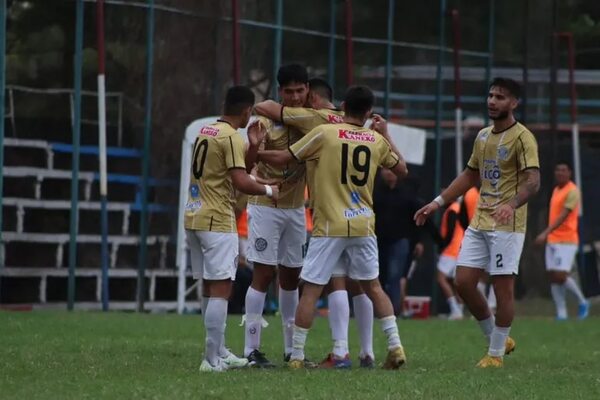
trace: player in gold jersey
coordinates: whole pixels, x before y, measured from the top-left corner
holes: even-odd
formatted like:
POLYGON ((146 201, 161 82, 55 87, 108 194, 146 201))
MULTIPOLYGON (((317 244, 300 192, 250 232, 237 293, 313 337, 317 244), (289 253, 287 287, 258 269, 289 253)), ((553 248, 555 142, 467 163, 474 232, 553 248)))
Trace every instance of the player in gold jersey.
MULTIPOLYGON (((238 240, 234 207, 235 201, 234 188, 246 194, 262 194, 277 200, 278 187, 259 184, 247 174, 244 160, 245 152, 244 141, 236 130, 247 126, 254 102, 254 94, 249 88, 242 86, 234 86, 227 91, 223 116, 215 123, 201 127, 193 148, 193 152, 188 197, 185 207, 184 220, 188 244, 190 249, 193 274, 194 278, 202 280, 203 288, 202 308, 206 332, 205 357, 200 367, 201 371, 222 371, 228 368, 245 366, 248 362, 245 358, 237 358, 224 347, 224 336, 228 302, 237 265, 238 249, 238 240)), ((248 129, 252 131, 261 130, 257 121, 248 129)))
POLYGON ((374 232, 374 215, 372 207, 372 189, 377 166, 389 168, 399 176, 405 176, 407 172, 405 162, 388 140, 387 125, 381 117, 375 117, 375 126, 382 134, 363 126, 371 112, 374 101, 373 93, 368 88, 359 86, 348 89, 344 104, 344 123, 318 126, 286 151, 267 151, 259 153, 262 160, 275 165, 284 164, 293 158, 300 160, 319 159, 315 173, 314 222, 313 233, 301 277, 305 283, 295 318, 293 349, 289 365, 292 369, 305 367, 304 347, 308 331, 313 323, 315 305, 324 287, 331 277, 340 258, 346 256, 345 272, 350 278, 357 279, 373 303, 375 314, 381 320, 383 329, 388 339, 388 356, 383 368, 395 369, 404 364, 405 359, 391 302, 383 290, 378 280, 378 264, 377 247, 374 232))
MULTIPOLYGON (((372 343, 373 319, 373 306, 371 301, 362 290, 357 282, 346 277, 344 270, 344 262, 341 260, 325 290, 327 295, 328 313, 333 343, 333 349, 320 364, 320 368, 351 368, 348 345, 348 329, 350 314, 348 292, 352 298, 361 347, 359 355, 360 366, 366 368, 374 367, 374 355, 372 343)), ((285 107, 275 101, 267 100, 256 104, 255 109, 256 113, 296 128, 304 135, 321 124, 343 123, 343 112, 335 107, 333 103, 333 91, 328 82, 320 78, 311 78, 309 82, 309 90, 306 107, 285 107)), ((314 187, 314 176, 318 160, 306 160, 306 173, 307 183, 310 195, 309 208, 313 209, 314 187)))
MULTIPOLYGON (((257 166, 257 176, 264 179, 281 181, 278 201, 274 202, 265 196, 251 196, 248 200, 248 238, 247 259, 254 264, 252 284, 247 292, 245 302, 246 308, 243 320, 245 324, 245 339, 244 354, 254 367, 269 368, 275 366, 260 350, 262 328, 265 323, 262 317, 268 287, 274 281, 278 266, 279 286, 279 307, 282 319, 284 335, 284 359, 291 351, 293 319, 298 302, 298 287, 300 270, 302 266, 306 232, 304 198, 305 184, 305 165, 294 160, 282 166, 276 167, 259 162, 257 166)), ((308 75, 305 68, 296 64, 282 66, 278 72, 279 94, 285 107, 299 107, 305 104, 308 91, 308 75)), ((262 141, 249 135, 250 145, 246 156, 247 168, 252 169, 259 146, 269 149, 286 149, 303 136, 298 130, 275 121, 260 117, 267 129, 266 138, 262 141)))
POLYGON ((523 125, 516 121, 513 113, 518 104, 520 87, 514 80, 497 78, 491 83, 487 101, 489 117, 493 120, 493 125, 480 131, 475 141, 472 154, 465 170, 441 194, 415 214, 416 223, 421 226, 427 218, 445 204, 452 202, 479 181, 481 182, 480 197, 476 212, 465 234, 457 262, 456 283, 459 294, 479 324, 489 344, 488 354, 478 363, 478 368, 501 367, 503 363, 503 355, 512 351, 516 343, 508 336, 514 315, 514 284, 524 240, 527 214, 527 201, 539 190, 540 180, 537 143, 532 133, 523 125), (487 271, 491 277, 497 300, 497 311, 494 318, 485 299, 477 289, 477 283, 482 269, 487 271))

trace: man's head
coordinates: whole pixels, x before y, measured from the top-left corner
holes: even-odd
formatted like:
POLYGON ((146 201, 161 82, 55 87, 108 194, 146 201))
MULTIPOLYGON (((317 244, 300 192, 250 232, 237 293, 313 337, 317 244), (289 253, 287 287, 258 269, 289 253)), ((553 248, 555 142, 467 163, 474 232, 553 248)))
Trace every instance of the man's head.
POLYGON ((298 64, 290 64, 280 67, 277 75, 277 79, 279 87, 279 95, 284 106, 295 107, 301 107, 305 105, 308 92, 308 74, 306 68, 298 64))
POLYGON ((365 121, 371 115, 374 102, 374 96, 371 90, 365 86, 351 86, 346 92, 344 100, 343 107, 346 116, 349 117, 365 121))
POLYGON ((556 183, 560 186, 564 185, 570 181, 572 176, 572 170, 569 162, 560 160, 556 165, 554 170, 554 174, 556 183))
POLYGON ((251 89, 245 86, 233 86, 227 90, 224 108, 224 115, 230 117, 235 117, 240 119, 240 127, 246 127, 252 114, 252 109, 255 102, 255 96, 251 89))
POLYGON ((495 78, 490 85, 487 102, 489 118, 495 121, 498 120, 503 120, 512 116, 512 114, 518 105, 521 91, 520 86, 516 81, 506 78, 495 78))
POLYGON ((308 97, 307 106, 312 108, 317 109, 327 108, 331 103, 333 98, 333 91, 331 87, 327 81, 323 79, 319 78, 313 78, 309 80, 309 93, 308 97))

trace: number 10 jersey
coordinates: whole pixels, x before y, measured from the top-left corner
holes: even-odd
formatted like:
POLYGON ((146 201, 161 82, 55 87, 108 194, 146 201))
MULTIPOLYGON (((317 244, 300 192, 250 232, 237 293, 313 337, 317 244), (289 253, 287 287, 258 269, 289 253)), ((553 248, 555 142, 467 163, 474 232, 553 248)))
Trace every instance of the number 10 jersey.
POLYGON ((372 192, 375 175, 379 166, 393 168, 399 161, 398 157, 391 149, 386 139, 375 131, 352 124, 345 123, 332 125, 320 125, 290 147, 291 154, 299 160, 306 161, 318 159, 314 180, 315 192, 312 237, 357 237, 374 236, 374 217, 372 199, 372 192))
POLYGON ((245 170, 245 148, 244 141, 240 134, 226 122, 219 120, 218 122, 202 127, 198 135, 193 148, 188 198, 185 208, 185 229, 218 232, 237 232, 234 208, 235 200, 235 193, 228 170, 236 168, 241 168, 245 170))

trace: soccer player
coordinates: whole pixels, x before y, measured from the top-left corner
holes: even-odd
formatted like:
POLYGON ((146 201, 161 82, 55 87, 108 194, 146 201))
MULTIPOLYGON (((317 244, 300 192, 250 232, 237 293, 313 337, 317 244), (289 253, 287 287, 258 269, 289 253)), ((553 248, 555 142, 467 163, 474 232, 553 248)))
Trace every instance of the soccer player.
POLYGON ((570 165, 563 160, 555 165, 554 173, 556 185, 551 196, 548 227, 537 236, 535 243, 542 246, 546 241, 545 254, 546 267, 551 283, 551 291, 557 313, 557 320, 567 320, 566 295, 566 290, 571 291, 577 298, 579 303, 578 318, 583 319, 587 318, 589 311, 589 304, 574 279, 569 275, 576 255, 579 241, 578 228, 578 214, 580 198, 580 194, 576 185, 571 179, 572 171, 570 165))
MULTIPOLYGON (((203 280, 203 291, 202 308, 206 332, 205 355, 200 367, 200 371, 223 371, 231 367, 243 367, 249 362, 244 358, 237 358, 224 347, 224 340, 228 303, 237 266, 238 248, 238 239, 234 209, 235 199, 234 189, 253 195, 265 195, 272 199, 277 199, 278 187, 259 184, 247 174, 244 159, 244 142, 237 129, 246 127, 250 118, 254 101, 254 94, 249 88, 242 86, 234 86, 227 91, 224 108, 224 115, 215 123, 202 127, 194 144, 188 198, 185 208, 185 223, 186 235, 190 250, 193 274, 194 278, 203 280)), ((258 122, 249 127, 250 131, 261 130, 258 122)))
POLYGON ((341 257, 347 257, 345 269, 348 276, 359 281, 362 288, 373 303, 375 314, 380 320, 388 342, 388 354, 383 368, 395 369, 406 363, 391 302, 383 290, 378 280, 378 261, 377 248, 374 232, 374 214, 372 208, 372 190, 377 166, 384 166, 403 178, 407 173, 406 164, 390 141, 385 120, 378 116, 374 117, 374 127, 383 134, 363 127, 372 110, 374 99, 373 93, 366 87, 356 86, 347 90, 344 105, 344 123, 318 126, 286 151, 268 151, 260 153, 260 158, 267 163, 282 165, 293 159, 304 160, 318 159, 315 175, 314 220, 313 234, 301 276, 304 281, 303 293, 295 317, 293 350, 289 364, 292 369, 306 367, 304 349, 307 334, 313 322, 315 305, 341 257))
MULTIPOLYGON (((374 356, 372 342, 373 320, 373 308, 372 303, 357 283, 346 277, 342 260, 336 268, 325 290, 328 295, 329 321, 333 342, 333 349, 320 364, 320 368, 351 368, 348 345, 348 328, 350 315, 348 291, 352 298, 361 346, 359 357, 360 366, 364 368, 372 368, 374 364, 374 356)), ((321 124, 336 123, 343 123, 343 112, 335 107, 333 103, 333 91, 328 82, 320 78, 311 78, 309 82, 309 91, 307 99, 307 107, 285 107, 276 102, 269 100, 256 104, 255 111, 259 114, 298 129, 304 135, 321 124)), ((306 160, 306 169, 307 183, 310 195, 309 209, 313 208, 314 188, 314 175, 318 159, 306 160)))
POLYGON ((454 283, 457 259, 460 247, 464 234, 464 230, 458 221, 460 210, 460 203, 454 200, 447 208, 443 215, 441 223, 440 232, 443 241, 441 246, 442 252, 439 258, 437 266, 437 280, 448 303, 450 310, 449 320, 459 320, 463 318, 463 308, 457 297, 454 292, 454 283), (452 284, 448 283, 451 279, 452 284))
POLYGON ((503 367, 503 355, 512 351, 516 343, 508 336, 514 315, 514 285, 525 235, 527 211, 527 201, 539 191, 540 179, 537 143, 532 133, 523 125, 516 121, 513 113, 518 105, 520 90, 519 84, 511 79, 497 78, 490 84, 487 102, 489 116, 494 124, 480 131, 475 141, 472 154, 464 171, 441 194, 415 214, 416 224, 423 224, 426 219, 445 204, 453 201, 471 187, 481 182, 480 197, 477 210, 465 234, 457 262, 456 283, 459 294, 470 311, 478 321, 482 331, 489 343, 488 353, 478 364, 479 368, 503 367), (482 271, 488 269, 497 299, 497 311, 494 318, 484 297, 476 288, 482 271))
MULTIPOLYGON (((298 302, 298 287, 300 271, 303 263, 303 254, 306 236, 304 197, 305 185, 305 166, 292 159, 289 163, 276 167, 259 162, 257 166, 257 177, 268 180, 281 180, 279 198, 275 204, 270 198, 261 195, 249 197, 247 210, 249 231, 247 260, 254 264, 252 284, 247 292, 245 301, 246 313, 243 318, 245 325, 245 339, 244 354, 254 367, 271 368, 275 366, 260 349, 262 327, 267 325, 262 316, 267 291, 270 285, 275 279, 278 266, 279 284, 279 304, 284 334, 284 360, 291 353, 294 316, 298 302)), ((305 104, 308 91, 308 75, 305 68, 296 64, 281 66, 278 73, 279 94, 285 107, 299 107, 305 104)), ((261 118, 268 131, 264 142, 249 135, 250 144, 246 157, 247 170, 252 169, 259 146, 269 149, 286 149, 303 136, 297 130, 273 121, 261 118)))

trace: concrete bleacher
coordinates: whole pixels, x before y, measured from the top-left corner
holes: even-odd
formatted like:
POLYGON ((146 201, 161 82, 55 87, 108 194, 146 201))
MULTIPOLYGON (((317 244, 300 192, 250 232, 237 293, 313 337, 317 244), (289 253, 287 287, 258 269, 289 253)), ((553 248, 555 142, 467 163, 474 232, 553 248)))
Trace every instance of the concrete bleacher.
MULTIPOLYGON (((2 290, 0 304, 31 304, 37 307, 53 307, 66 302, 68 269, 69 229, 71 205, 70 196, 72 173, 70 169, 73 147, 68 143, 59 143, 45 140, 5 138, 3 218, 3 230, 0 251, 6 267, 0 269, 2 290)), ((109 282, 111 300, 115 302, 113 308, 132 309, 135 305, 135 283, 137 277, 142 178, 140 174, 142 153, 138 149, 109 147, 107 151, 108 163, 108 206, 109 229, 108 242, 110 259, 109 282)), ((98 193, 98 148, 94 146, 81 146, 80 153, 78 224, 76 275, 77 288, 76 295, 79 308, 98 308, 100 299, 100 249, 101 245, 100 226, 100 199, 98 193)), ((172 236, 175 227, 176 211, 172 206, 150 202, 148 206, 149 219, 147 280, 149 307, 174 307, 176 296, 176 271, 174 267, 174 247, 172 236)), ((177 181, 151 178, 149 182, 150 199, 157 188, 177 188, 177 181)))

